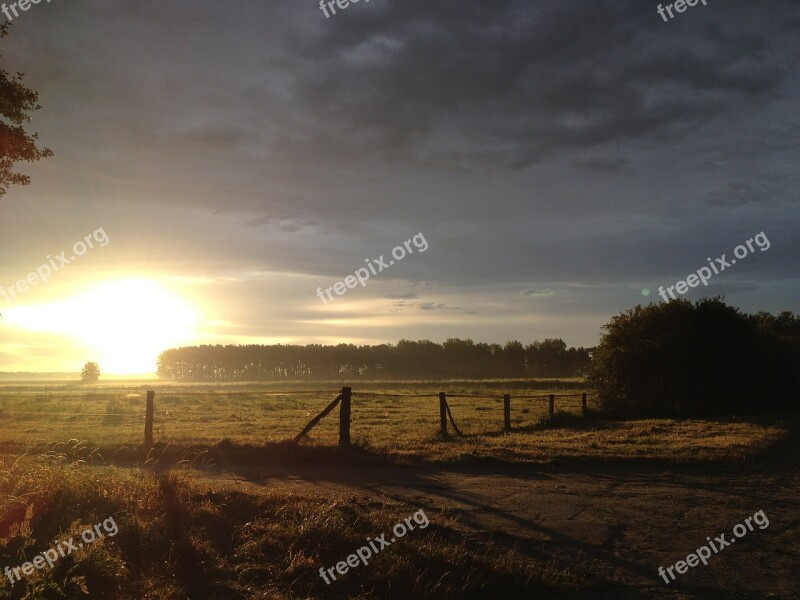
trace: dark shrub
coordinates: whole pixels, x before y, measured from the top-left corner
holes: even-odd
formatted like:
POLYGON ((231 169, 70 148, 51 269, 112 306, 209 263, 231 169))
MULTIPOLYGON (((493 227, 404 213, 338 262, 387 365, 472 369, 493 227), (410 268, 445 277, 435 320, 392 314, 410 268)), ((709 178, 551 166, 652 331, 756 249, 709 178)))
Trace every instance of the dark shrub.
POLYGON ((749 316, 715 298, 701 300, 693 304, 685 299, 631 309, 613 318, 604 328, 606 332, 594 355, 590 378, 597 391, 603 412, 620 416, 680 416, 739 413, 773 409, 795 408, 799 405, 792 397, 798 381, 796 364, 800 356, 800 319, 787 312, 777 317, 765 313, 749 316))

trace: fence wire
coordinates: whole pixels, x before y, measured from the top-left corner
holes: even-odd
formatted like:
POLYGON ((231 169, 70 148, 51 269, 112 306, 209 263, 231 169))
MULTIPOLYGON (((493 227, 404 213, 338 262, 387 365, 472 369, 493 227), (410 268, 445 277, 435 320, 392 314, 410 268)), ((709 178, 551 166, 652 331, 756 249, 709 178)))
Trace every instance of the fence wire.
MULTIPOLYGON (((304 426, 339 394, 341 390, 238 391, 221 389, 194 392, 180 391, 166 390, 155 392, 154 430, 156 442, 213 444, 225 440, 254 445, 293 439, 304 426)), ((46 398, 0 391, 0 414, 8 425, 0 433, 0 441, 34 445, 71 439, 81 439, 102 446, 143 442, 145 393, 124 389, 115 393, 75 394, 49 392, 46 398), (83 410, 70 411, 78 403, 83 410), (41 410, 31 410, 34 405, 41 405, 41 410)), ((388 443, 415 437, 423 438, 434 436, 439 426, 438 392, 404 392, 352 391, 351 431, 354 439, 388 443)), ((503 392, 459 392, 446 395, 452 418, 466 435, 501 432, 504 424, 503 392)), ((532 427, 548 416, 550 394, 511 394, 511 429, 532 427)), ((337 444, 339 429, 339 412, 334 410, 308 434, 315 443, 337 444)), ((581 394, 554 392, 555 411, 581 415, 581 394)))

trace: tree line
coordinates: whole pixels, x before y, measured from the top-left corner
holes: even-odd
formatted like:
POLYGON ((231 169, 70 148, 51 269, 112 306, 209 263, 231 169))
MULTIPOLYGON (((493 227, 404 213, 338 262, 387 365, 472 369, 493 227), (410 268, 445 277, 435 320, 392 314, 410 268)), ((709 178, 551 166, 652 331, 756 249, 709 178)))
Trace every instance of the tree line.
POLYGON ((487 378, 572 377, 586 375, 591 361, 591 349, 568 347, 561 339, 547 339, 542 342, 536 341, 526 346, 515 340, 502 345, 482 343, 453 338, 441 344, 425 340, 400 340, 397 344, 365 345, 340 344, 336 345, 206 345, 166 350, 159 355, 156 374, 163 379, 183 381, 247 381, 346 378, 382 379, 451 378, 487 378))

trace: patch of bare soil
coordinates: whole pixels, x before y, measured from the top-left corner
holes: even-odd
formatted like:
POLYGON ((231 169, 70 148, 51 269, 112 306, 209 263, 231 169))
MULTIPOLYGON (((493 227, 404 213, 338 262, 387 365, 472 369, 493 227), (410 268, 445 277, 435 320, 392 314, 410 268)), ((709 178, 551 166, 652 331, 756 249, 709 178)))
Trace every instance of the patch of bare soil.
POLYGON ((366 499, 377 496, 390 497, 422 509, 450 509, 457 516, 456 525, 469 535, 491 537, 534 558, 584 570, 614 583, 605 591, 591 591, 592 598, 800 598, 800 556, 800 456, 795 439, 774 455, 747 466, 712 466, 654 467, 615 463, 563 466, 549 470, 516 466, 472 467, 304 466, 204 470, 199 477, 212 482, 328 496, 339 493, 366 499), (762 530, 758 526, 710 558, 667 584, 658 573, 659 566, 669 567, 722 533, 734 540, 733 528, 758 511, 765 512, 770 524, 762 530))

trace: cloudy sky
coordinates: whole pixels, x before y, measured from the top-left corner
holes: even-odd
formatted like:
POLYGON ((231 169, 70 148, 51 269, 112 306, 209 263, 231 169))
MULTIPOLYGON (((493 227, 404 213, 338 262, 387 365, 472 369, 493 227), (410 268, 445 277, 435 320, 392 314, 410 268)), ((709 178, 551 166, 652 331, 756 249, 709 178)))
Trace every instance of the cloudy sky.
POLYGON ((7 289, 61 251, 70 259, 75 243, 101 228, 109 239, 59 269, 51 278, 0 302, 0 371, 72 371, 93 358, 108 372, 151 371, 158 350, 180 343, 374 343, 459 337, 497 343, 561 337, 570 345, 594 345, 610 317, 637 304, 660 300, 657 289, 678 281, 762 231, 770 242, 685 296, 721 295, 744 310, 798 311, 800 75, 800 4, 791 0, 754 1, 708 0, 664 22, 648 1, 373 0, 352 5, 327 18, 315 0, 202 2, 52 0, 20 13, 0 47, 3 69, 23 72, 42 104, 29 127, 56 156, 24 169, 33 185, 14 188, 0 200, 0 283, 7 289), (420 232, 429 245, 324 305, 316 289, 329 287, 420 232))

